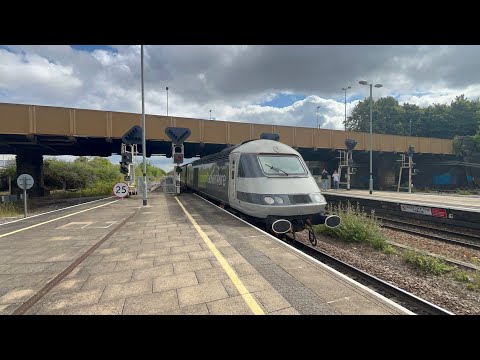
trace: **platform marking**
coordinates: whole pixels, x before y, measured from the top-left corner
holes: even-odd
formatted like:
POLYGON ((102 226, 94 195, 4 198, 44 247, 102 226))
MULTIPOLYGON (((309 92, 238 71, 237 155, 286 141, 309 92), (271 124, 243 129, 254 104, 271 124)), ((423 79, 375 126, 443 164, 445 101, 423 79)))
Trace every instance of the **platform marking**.
POLYGON ((105 221, 106 224, 110 224, 106 226, 101 226, 93 227, 93 229, 104 229, 108 228, 118 222, 116 221, 105 221))
POLYGON ((210 250, 215 256, 221 265, 223 269, 227 274, 233 283, 252 312, 256 315, 264 315, 265 313, 253 296, 250 293, 243 283, 239 278, 233 269, 212 242, 195 220, 185 208, 178 198, 174 197, 188 218, 204 241, 207 245, 210 250))
POLYGON ((114 196, 110 196, 108 197, 86 202, 80 204, 69 206, 63 208, 50 211, 43 213, 33 215, 29 216, 26 218, 19 219, 4 223, 0 224, 0 226, 4 226, 5 225, 22 221, 28 220, 32 218, 56 212, 67 210, 71 208, 89 204, 91 203, 100 201, 108 199, 113 197, 114 196))
POLYGON ((17 233, 37 227, 42 225, 56 221, 88 211, 108 205, 114 203, 119 200, 116 200, 100 205, 87 209, 83 210, 70 214, 62 216, 58 218, 53 219, 46 221, 33 225, 23 228, 12 231, 4 234, 0 234, 0 238, 1 238, 17 233))
MULTIPOLYGON (((55 228, 56 230, 59 229, 64 229, 73 225, 84 225, 79 227, 74 227, 73 229, 82 229, 88 226, 94 222, 71 222, 69 223, 68 223, 59 227, 55 228)), ((71 229, 73 228, 69 228, 71 229)))
POLYGON ((47 241, 60 241, 69 240, 73 237, 69 236, 56 236, 51 238, 47 241))

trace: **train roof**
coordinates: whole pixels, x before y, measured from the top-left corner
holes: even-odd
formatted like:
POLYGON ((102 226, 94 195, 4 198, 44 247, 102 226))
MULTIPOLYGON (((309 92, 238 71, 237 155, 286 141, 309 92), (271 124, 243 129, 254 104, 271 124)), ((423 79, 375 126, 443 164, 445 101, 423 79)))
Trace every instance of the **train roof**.
POLYGON ((249 140, 237 145, 232 146, 225 149, 219 152, 214 154, 208 155, 190 163, 193 165, 199 165, 204 163, 208 163, 214 161, 224 160, 228 160, 229 155, 233 152, 248 153, 273 153, 294 154, 300 156, 298 152, 289 146, 285 144, 281 143, 277 141, 264 139, 260 139, 256 140, 249 140))
POLYGON ((290 154, 301 155, 291 147, 287 145, 277 141, 265 139, 260 139, 258 140, 249 141, 241 144, 231 151, 234 152, 259 153, 277 153, 290 154))

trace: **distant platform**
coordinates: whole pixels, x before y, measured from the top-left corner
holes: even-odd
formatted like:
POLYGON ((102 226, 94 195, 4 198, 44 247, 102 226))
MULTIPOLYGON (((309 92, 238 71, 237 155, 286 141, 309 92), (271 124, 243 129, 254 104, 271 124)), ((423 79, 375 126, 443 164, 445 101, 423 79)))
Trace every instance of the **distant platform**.
POLYGON ((417 192, 410 193, 402 192, 382 191, 374 190, 372 194, 369 194, 369 190, 350 190, 340 189, 337 191, 331 190, 323 191, 323 193, 327 195, 349 197, 399 203, 407 203, 412 205, 438 207, 455 210, 459 210, 473 212, 480 212, 480 196, 476 195, 451 195, 447 194, 443 195, 417 192))

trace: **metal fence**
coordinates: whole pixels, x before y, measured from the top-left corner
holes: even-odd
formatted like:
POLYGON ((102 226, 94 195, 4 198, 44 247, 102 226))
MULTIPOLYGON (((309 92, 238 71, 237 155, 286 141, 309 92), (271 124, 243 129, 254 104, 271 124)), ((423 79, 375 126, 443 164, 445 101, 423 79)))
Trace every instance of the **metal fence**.
POLYGON ((160 180, 160 184, 157 190, 161 192, 167 193, 174 194, 176 190, 175 187, 175 176, 165 176, 160 180))

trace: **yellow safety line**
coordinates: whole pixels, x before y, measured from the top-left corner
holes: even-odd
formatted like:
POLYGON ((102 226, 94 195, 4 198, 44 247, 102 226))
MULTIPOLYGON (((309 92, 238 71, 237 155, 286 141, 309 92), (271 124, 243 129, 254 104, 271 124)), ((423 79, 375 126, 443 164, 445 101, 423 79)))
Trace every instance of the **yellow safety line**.
POLYGON ((20 232, 40 226, 51 222, 57 221, 61 219, 65 218, 81 213, 88 211, 108 205, 114 202, 118 201, 119 200, 114 200, 114 201, 104 204, 91 208, 80 211, 60 217, 53 219, 40 223, 23 228, 3 234, 0 235, 0 239, 1 238, 20 232))
POLYGON ((244 300, 251 310, 255 315, 263 315, 265 314, 263 310, 253 296, 249 292, 237 275, 233 269, 212 242, 195 220, 185 208, 181 202, 175 197, 178 203, 187 216, 190 221, 209 248, 215 256, 241 295, 244 300))

